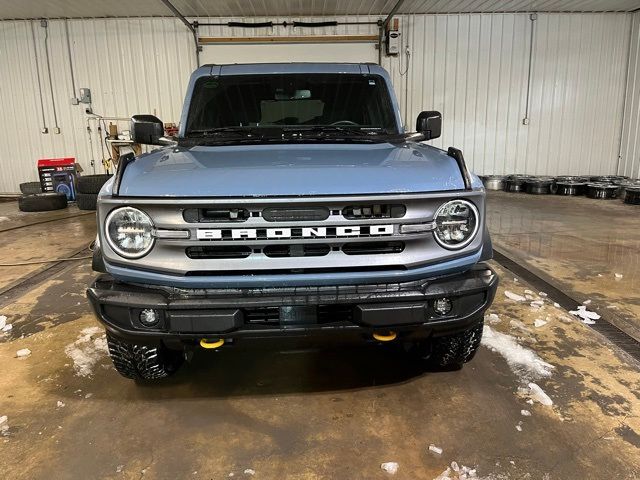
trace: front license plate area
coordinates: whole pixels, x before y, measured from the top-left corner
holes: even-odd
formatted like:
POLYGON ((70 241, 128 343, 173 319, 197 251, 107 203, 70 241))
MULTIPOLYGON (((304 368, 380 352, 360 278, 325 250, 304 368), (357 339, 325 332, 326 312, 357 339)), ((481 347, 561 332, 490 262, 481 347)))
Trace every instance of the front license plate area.
POLYGON ((280 306, 280 324, 285 327, 290 326, 308 325, 317 323, 317 306, 280 306))

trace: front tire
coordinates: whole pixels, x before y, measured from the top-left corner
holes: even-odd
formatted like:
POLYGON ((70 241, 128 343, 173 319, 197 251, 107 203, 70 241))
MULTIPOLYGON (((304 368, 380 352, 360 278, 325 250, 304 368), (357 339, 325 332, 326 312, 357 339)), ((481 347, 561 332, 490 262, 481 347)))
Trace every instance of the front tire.
POLYGON ((483 331, 484 322, 482 320, 470 328, 460 333, 438 337, 431 338, 430 340, 418 342, 414 345, 414 352, 432 367, 441 370, 459 370, 466 363, 472 360, 476 353, 480 345, 483 331))
POLYGON ((109 354, 116 370, 124 377, 136 380, 158 380, 169 376, 176 372, 184 360, 182 352, 169 350, 161 344, 155 345, 145 345, 126 342, 107 333, 107 341, 109 354))

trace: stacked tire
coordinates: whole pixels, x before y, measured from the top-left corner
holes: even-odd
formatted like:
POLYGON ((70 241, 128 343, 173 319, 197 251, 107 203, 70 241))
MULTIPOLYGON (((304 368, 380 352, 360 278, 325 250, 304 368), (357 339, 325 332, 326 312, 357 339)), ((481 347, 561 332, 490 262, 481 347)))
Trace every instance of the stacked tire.
POLYGON ((67 198, 64 194, 55 192, 47 193, 42 192, 40 182, 26 182, 19 185, 22 194, 18 199, 18 206, 20 211, 27 212, 37 212, 50 211, 67 208, 67 198))
POLYGON ((104 184, 113 176, 109 174, 100 174, 98 175, 93 175, 79 176, 77 179, 77 190, 76 199, 77 205, 80 210, 96 210, 97 200, 98 194, 104 184))

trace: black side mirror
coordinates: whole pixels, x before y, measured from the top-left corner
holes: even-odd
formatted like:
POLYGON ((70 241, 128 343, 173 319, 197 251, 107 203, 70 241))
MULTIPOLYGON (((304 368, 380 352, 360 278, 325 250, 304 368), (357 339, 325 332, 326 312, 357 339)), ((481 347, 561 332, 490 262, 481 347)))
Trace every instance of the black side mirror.
POLYGON ((441 136, 442 117, 440 112, 436 111, 423 111, 418 115, 416 125, 416 131, 424 135, 426 140, 437 138, 441 136))
POLYGON ((152 115, 135 115, 131 117, 131 124, 130 128, 132 141, 136 143, 152 145, 162 145, 166 143, 160 140, 164 137, 164 127, 160 119, 152 115))

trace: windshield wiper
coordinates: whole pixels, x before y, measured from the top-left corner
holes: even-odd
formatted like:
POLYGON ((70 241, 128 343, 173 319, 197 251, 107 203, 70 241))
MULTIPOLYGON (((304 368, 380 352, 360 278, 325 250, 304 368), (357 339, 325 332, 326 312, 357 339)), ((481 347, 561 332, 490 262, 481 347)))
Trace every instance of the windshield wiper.
POLYGON ((323 126, 295 126, 283 127, 283 132, 288 133, 295 133, 304 134, 308 133, 315 134, 319 136, 325 136, 329 135, 334 136, 342 136, 373 137, 380 135, 388 135, 388 131, 385 129, 364 129, 361 127, 350 127, 334 125, 325 125, 323 126))
POLYGON ((230 134, 252 135, 255 133, 253 129, 249 127, 230 126, 228 127, 221 127, 206 129, 191 130, 187 132, 187 136, 200 136, 204 137, 215 136, 222 136, 230 134))

